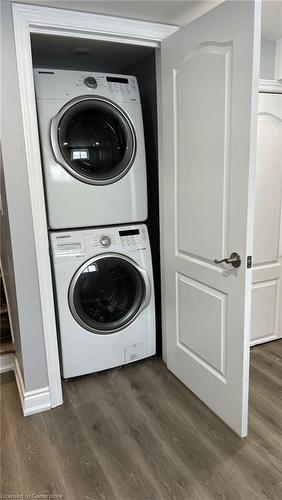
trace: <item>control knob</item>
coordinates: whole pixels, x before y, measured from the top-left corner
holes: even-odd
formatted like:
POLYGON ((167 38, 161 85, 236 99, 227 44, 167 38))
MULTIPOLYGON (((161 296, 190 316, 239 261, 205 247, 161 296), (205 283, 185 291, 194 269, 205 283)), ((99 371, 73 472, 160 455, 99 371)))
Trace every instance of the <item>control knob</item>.
POLYGON ((110 246, 111 244, 111 240, 109 236, 107 235, 103 235, 100 239, 100 243, 102 247, 106 248, 110 246))
POLYGON ((84 79, 84 84, 88 87, 92 89, 96 89, 97 87, 97 82, 95 78, 90 76, 84 79))

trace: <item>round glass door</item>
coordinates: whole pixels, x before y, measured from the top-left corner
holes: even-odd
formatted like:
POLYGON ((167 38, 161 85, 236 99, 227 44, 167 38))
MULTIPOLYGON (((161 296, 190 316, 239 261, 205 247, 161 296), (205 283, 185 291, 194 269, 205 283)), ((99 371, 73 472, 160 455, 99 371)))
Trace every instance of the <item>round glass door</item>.
POLYGON ((87 97, 77 98, 60 111, 53 121, 51 131, 52 144, 57 161, 73 175, 80 180, 92 184, 107 184, 115 182, 128 172, 134 159, 136 146, 133 128, 128 118, 118 106, 103 98, 91 98, 87 97))
POLYGON ((123 327, 132 321, 140 309, 144 299, 145 289, 144 281, 142 275, 136 266, 127 259, 113 255, 114 256, 98 257, 87 262, 83 267, 78 270, 73 279, 69 291, 69 302, 71 311, 77 322, 84 328, 93 332, 104 334, 110 333, 123 327))

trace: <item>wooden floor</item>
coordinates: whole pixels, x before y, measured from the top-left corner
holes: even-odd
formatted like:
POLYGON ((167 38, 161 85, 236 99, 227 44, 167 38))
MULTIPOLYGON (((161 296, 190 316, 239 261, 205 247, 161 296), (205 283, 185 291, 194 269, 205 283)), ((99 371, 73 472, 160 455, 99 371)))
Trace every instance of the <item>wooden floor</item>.
POLYGON ((220 421, 170 373, 160 359, 156 358, 96 375, 84 377, 64 383, 65 404, 51 411, 25 418, 22 417, 16 386, 12 376, 5 374, 1 387, 2 415, 2 495, 28 494, 49 495, 48 498, 63 498, 67 500, 157 500, 228 499, 233 500, 282 499, 282 340, 253 348, 251 358, 250 420, 250 433, 246 440, 239 439, 220 421))
POLYGON ((14 345, 11 339, 5 339, 0 341, 0 356, 2 356, 13 353, 15 351, 14 349, 14 345))

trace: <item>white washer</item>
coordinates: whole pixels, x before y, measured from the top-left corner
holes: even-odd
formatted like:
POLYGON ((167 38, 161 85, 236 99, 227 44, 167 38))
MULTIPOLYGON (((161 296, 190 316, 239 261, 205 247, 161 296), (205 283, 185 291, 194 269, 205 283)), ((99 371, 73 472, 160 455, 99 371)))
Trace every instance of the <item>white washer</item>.
POLYGON ((64 378, 68 378, 120 366, 155 354, 155 308, 153 276, 150 246, 146 225, 116 227, 56 232, 50 234, 57 301, 57 307, 60 331, 63 374, 64 378))
POLYGON ((141 105, 137 81, 134 76, 120 75, 89 72, 36 68, 34 73, 43 166, 47 199, 48 220, 50 229, 60 229, 128 223, 145 221, 147 217, 147 190, 144 136, 141 105))

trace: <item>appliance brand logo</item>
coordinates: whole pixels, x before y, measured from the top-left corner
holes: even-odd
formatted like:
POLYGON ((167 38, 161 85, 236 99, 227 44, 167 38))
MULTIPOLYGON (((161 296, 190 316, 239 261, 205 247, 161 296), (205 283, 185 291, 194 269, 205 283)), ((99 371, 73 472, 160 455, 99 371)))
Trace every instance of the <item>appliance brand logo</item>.
POLYGON ((62 235, 60 236, 56 236, 56 239, 62 239, 69 238, 72 236, 70 235, 62 235))

